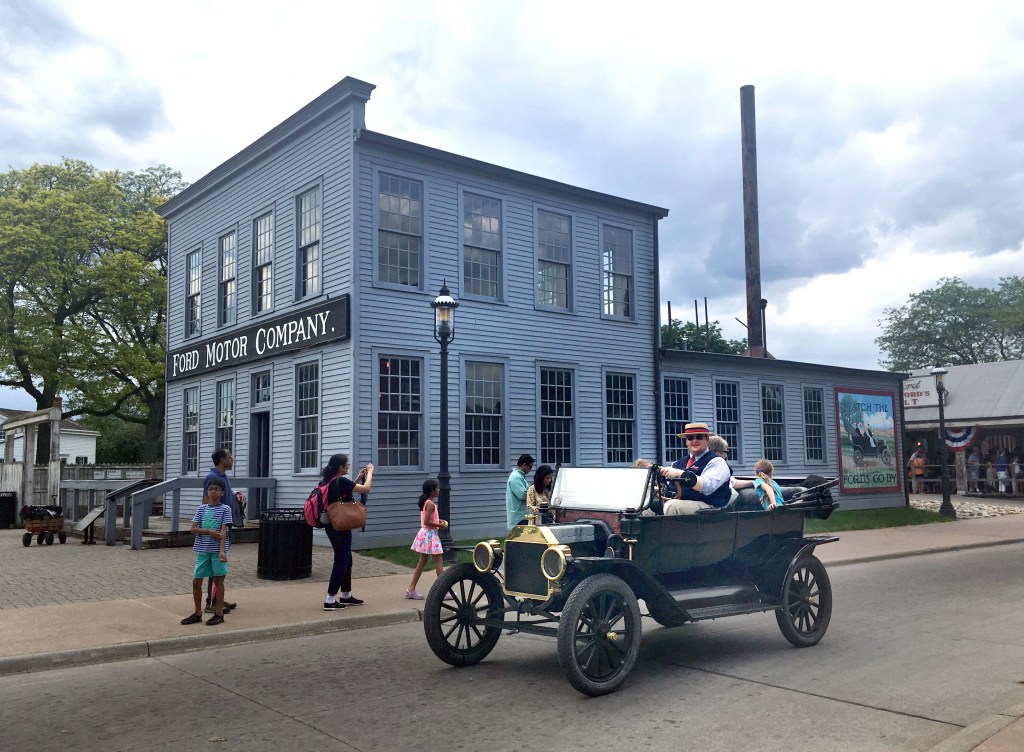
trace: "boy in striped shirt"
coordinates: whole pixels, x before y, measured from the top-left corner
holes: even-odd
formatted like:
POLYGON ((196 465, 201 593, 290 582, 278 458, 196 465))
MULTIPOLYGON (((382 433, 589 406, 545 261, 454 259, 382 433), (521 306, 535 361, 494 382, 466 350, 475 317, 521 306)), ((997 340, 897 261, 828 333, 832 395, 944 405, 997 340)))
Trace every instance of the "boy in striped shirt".
POLYGON ((209 479, 204 503, 199 506, 192 520, 191 533, 196 536, 193 550, 197 555, 193 577, 194 613, 181 620, 183 626, 202 622, 203 580, 213 576, 216 590, 214 607, 215 613, 205 624, 212 626, 222 624, 224 620, 224 578, 228 571, 228 529, 232 521, 231 507, 221 502, 225 492, 223 482, 218 479, 209 479))

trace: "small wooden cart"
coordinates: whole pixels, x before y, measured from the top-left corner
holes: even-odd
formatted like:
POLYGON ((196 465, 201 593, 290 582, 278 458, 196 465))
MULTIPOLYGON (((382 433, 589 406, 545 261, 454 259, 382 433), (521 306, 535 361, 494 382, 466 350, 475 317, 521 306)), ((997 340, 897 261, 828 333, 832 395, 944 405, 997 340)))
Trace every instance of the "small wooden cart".
POLYGON ((22 536, 23 545, 27 547, 31 545, 32 538, 36 537, 38 545, 52 545, 55 535, 61 544, 66 543, 67 535, 63 527, 64 519, 62 515, 52 516, 48 514, 41 518, 30 516, 24 518, 26 532, 22 536))

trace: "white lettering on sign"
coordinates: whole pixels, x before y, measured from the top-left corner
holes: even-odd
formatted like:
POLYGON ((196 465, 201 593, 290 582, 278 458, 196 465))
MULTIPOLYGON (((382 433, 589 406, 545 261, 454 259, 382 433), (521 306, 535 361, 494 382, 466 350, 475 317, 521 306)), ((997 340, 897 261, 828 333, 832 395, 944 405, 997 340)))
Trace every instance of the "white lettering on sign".
POLYGON ((206 344, 206 367, 208 368, 229 360, 234 360, 246 357, 248 340, 246 334, 217 342, 206 344))
POLYGON ((291 346, 326 334, 329 311, 321 311, 313 315, 293 320, 274 326, 258 328, 255 339, 255 351, 260 355, 278 348, 291 346))
POLYGON ((197 368, 199 364, 199 350, 191 350, 186 352, 175 354, 172 360, 172 376, 178 376, 189 372, 197 368))

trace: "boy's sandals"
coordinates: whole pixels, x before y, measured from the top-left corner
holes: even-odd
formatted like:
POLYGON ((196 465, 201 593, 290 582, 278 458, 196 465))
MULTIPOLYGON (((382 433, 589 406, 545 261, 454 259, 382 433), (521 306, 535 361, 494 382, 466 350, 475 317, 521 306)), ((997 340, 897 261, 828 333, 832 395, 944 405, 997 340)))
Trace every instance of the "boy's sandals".
POLYGON ((218 625, 224 623, 224 619, 222 615, 215 615, 213 616, 205 622, 207 626, 213 626, 218 625))
POLYGON ((179 622, 183 625, 190 625, 202 622, 203 618, 200 613, 193 613, 179 622))

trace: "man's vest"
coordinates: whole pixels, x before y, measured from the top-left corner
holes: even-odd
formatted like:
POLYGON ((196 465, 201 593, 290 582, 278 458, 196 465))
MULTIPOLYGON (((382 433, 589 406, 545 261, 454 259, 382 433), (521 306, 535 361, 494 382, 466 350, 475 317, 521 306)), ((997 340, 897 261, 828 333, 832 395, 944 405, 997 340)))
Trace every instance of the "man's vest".
MULTIPOLYGON (((682 498, 705 502, 713 507, 720 508, 726 506, 730 500, 731 490, 728 480, 710 494, 704 494, 692 488, 683 487, 682 498)), ((699 476, 711 460, 717 457, 715 453, 708 451, 696 459, 688 469, 699 476)))

